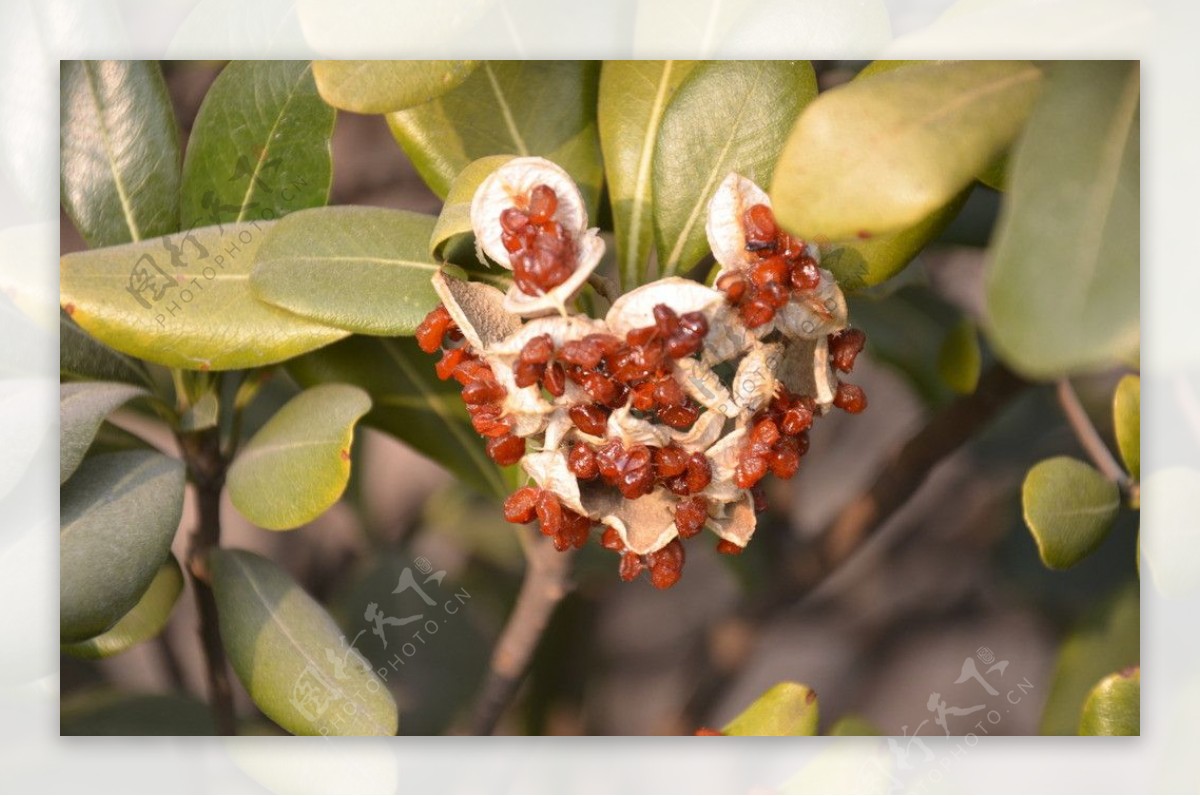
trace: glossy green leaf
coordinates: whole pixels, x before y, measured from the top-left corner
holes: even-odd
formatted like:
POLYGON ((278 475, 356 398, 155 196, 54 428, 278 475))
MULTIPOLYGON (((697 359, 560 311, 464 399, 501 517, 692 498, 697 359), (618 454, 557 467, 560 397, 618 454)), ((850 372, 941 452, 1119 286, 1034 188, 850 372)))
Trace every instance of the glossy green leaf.
POLYGON ((108 630, 135 606, 150 585, 167 555, 182 514, 185 474, 182 462, 155 452, 131 451, 94 456, 86 459, 61 491, 60 563, 60 639, 67 643, 90 639, 108 630))
POLYGON ((284 405, 247 443, 228 471, 227 486, 231 501, 240 512, 257 525, 273 530, 292 529, 313 520, 337 502, 345 490, 350 474, 350 450, 356 422, 372 407, 368 394, 357 387, 341 384, 325 384, 307 389, 284 405))
POLYGON ((336 108, 362 114, 379 114, 402 110, 425 103, 457 87, 474 71, 479 62, 468 60, 319 60, 313 62, 313 72, 319 93, 325 101, 336 108))
POLYGON ((301 211, 275 223, 256 253, 249 288, 261 301, 331 326, 359 333, 390 336, 411 334, 424 317, 440 303, 429 281, 440 266, 426 251, 435 222, 434 217, 406 211, 367 207, 343 206, 301 211))
POLYGON ((212 584, 218 607, 221 636, 234 671, 258 707, 272 720, 295 735, 395 735, 398 722, 397 709, 388 689, 359 654, 345 643, 339 628, 321 606, 270 560, 242 550, 218 549, 211 552, 212 584))
POLYGON ((69 254, 61 258, 60 287, 62 304, 73 320, 89 334, 118 351, 167 366, 198 370, 224 370, 273 364, 345 337, 348 333, 300 317, 256 300, 248 285, 255 254, 272 223, 254 222, 206 228, 127 245, 69 254))
POLYGON ((653 242, 653 155, 663 115, 676 90, 696 65, 695 61, 670 60, 620 61, 605 61, 601 70, 598 113, 600 140, 605 166, 605 174, 613 216, 619 272, 624 285, 631 288, 649 280, 648 259, 653 242))
POLYGON ((229 222, 274 219, 297 210, 326 204, 332 181, 331 139, 336 112, 318 96, 309 61, 232 61, 222 71, 204 99, 192 129, 184 160, 181 204, 183 229, 229 222))
POLYGON ((921 223, 963 191, 1013 140, 1031 110, 1041 83, 1041 71, 1023 61, 965 61, 924 64, 883 71, 841 86, 822 95, 805 110, 789 136, 778 162, 770 192, 779 221, 795 234, 810 240, 831 241, 889 234, 921 223))
POLYGON ((974 392, 981 373, 982 361, 981 351, 975 324, 968 318, 964 318, 951 329, 944 340, 938 356, 938 368, 943 380, 951 389, 960 394, 969 394, 974 392))
POLYGON ((1089 694, 1084 704, 1079 726, 1079 736, 1140 736, 1140 667, 1110 675, 1099 682, 1089 694))
POLYGON ((812 736, 817 734, 819 707, 816 692, 807 686, 791 682, 782 682, 769 689, 723 728, 725 735, 742 736, 812 736))
POLYGON ((376 339, 353 337, 346 341, 290 362, 287 367, 297 382, 305 386, 334 382, 353 384, 363 388, 371 397, 372 409, 363 419, 364 423, 388 432, 430 458, 484 494, 502 498, 510 492, 500 469, 487 457, 483 442, 472 428, 456 382, 437 380, 434 369, 436 358, 422 352, 411 339, 376 339))
POLYGON ((60 73, 60 125, 61 199, 64 208, 90 247, 105 246, 150 238, 176 231, 179 227, 180 146, 175 117, 159 65, 152 61, 62 61, 60 73))
POLYGON ((435 259, 441 258, 449 243, 460 236, 473 236, 473 227, 470 215, 470 207, 477 188, 493 171, 512 159, 512 155, 494 155, 484 157, 470 163, 457 175, 445 197, 444 204, 429 239, 428 251, 435 259))
POLYGON ((96 689, 64 696, 60 707, 60 734, 66 736, 210 736, 217 735, 210 708, 195 698, 174 694, 140 694, 108 689, 96 689))
POLYGON ((1055 64, 1044 95, 1014 151, 1007 200, 994 240, 987 289, 990 338, 1000 357, 1025 376, 1045 379, 1094 369, 1135 357, 1139 346, 1139 292, 1140 204, 1139 67, 1136 61, 1068 61, 1055 64))
POLYGON ((501 154, 543 156, 564 168, 580 186, 594 223, 602 179, 602 169, 596 123, 598 61, 485 61, 457 88, 424 105, 387 115, 392 132, 426 183, 438 196, 445 198, 456 176, 471 162, 485 156, 501 154))
POLYGON ((110 382, 78 382, 60 385, 60 484, 66 481, 79 466, 105 418, 118 407, 131 400, 149 394, 143 389, 133 385, 110 382))
POLYGON ((1065 569, 1074 565, 1091 553, 1102 543, 1111 529, 1120 505, 1119 488, 1092 466, 1071 457, 1061 456, 1042 461, 1027 472, 1022 489, 1023 514, 1044 564, 1053 569, 1065 569))
POLYGON ((653 156, 653 188, 655 235, 660 274, 667 275, 686 271, 697 264, 709 250, 705 230, 707 208, 717 186, 731 172, 736 172, 764 186, 770 182, 782 145, 798 115, 817 94, 816 77, 808 61, 708 61, 697 66, 680 86, 664 112, 653 156))
POLYGON ((89 659, 101 659, 116 655, 158 635, 166 625, 183 587, 183 576, 180 566, 172 555, 159 569, 149 587, 135 606, 110 629, 96 637, 80 642, 63 646, 62 651, 76 658, 89 659))
POLYGON ((1079 625, 1073 628, 1060 648, 1039 728, 1040 735, 1076 735, 1083 703, 1093 686, 1108 673, 1137 664, 1140 656, 1140 607, 1137 583, 1130 583, 1108 598, 1098 599, 1079 625))
POLYGON ((854 737, 883 735, 882 730, 872 722, 856 714, 850 714, 842 717, 829 729, 828 736, 849 736, 854 737))
POLYGON ((85 380, 118 381, 152 387, 152 382, 143 364, 102 344, 81 329, 64 313, 60 312, 60 376, 64 381, 72 379, 85 380))
POLYGON ((1114 429, 1118 449, 1127 469, 1134 480, 1140 480, 1140 376, 1130 374, 1122 378, 1118 384, 1114 394, 1113 403, 1114 429))

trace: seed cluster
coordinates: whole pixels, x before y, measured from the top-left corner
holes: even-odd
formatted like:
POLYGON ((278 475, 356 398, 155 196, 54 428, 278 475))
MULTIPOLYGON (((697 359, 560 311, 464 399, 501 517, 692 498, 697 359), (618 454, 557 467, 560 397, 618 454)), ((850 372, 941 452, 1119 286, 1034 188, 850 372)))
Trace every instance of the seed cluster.
MULTIPOLYGON (((646 572, 652 585, 664 589, 679 581, 685 561, 684 543, 708 528, 717 533, 719 553, 739 554, 755 529, 754 513, 766 509, 760 481, 769 473, 786 480, 798 472, 814 419, 835 406, 853 414, 866 408, 866 397, 858 386, 837 382, 833 372, 849 373, 866 340, 861 331, 845 327, 845 301, 804 244, 779 229, 765 198, 737 215, 737 264, 725 263, 716 290, 676 277, 645 285, 619 298, 601 321, 565 310, 586 269, 594 269, 601 251, 565 172, 541 158, 512 160, 481 185, 472 206, 472 221, 485 253, 512 271, 515 286, 506 294, 481 283, 456 283, 439 273, 433 283, 443 301, 416 329, 417 342, 426 353, 441 353, 436 375, 458 382, 474 428, 486 441, 487 454, 500 465, 521 464, 534 483, 520 488, 505 500, 504 516, 510 523, 536 523, 559 551, 582 547, 599 526, 601 546, 619 555, 619 576, 627 582, 646 572), (734 378, 762 386, 735 390, 734 378), (789 314, 801 321, 770 323, 789 314), (784 365, 766 355, 779 352, 784 365)), ((718 191, 748 190, 732 174, 718 191)))

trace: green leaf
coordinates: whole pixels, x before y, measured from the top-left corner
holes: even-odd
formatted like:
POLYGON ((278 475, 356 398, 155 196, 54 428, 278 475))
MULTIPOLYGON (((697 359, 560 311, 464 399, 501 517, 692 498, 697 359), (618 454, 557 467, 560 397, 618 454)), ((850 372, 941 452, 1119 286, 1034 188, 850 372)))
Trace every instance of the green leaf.
POLYGON ((770 688, 723 728, 725 735, 742 736, 812 736, 817 734, 819 707, 816 692, 804 685, 792 682, 781 682, 770 688))
POLYGON ((1118 450, 1130 474, 1135 481, 1140 479, 1140 376, 1130 374, 1122 378, 1118 384, 1114 394, 1113 403, 1114 429, 1118 450))
POLYGON ((1006 203, 995 234, 987 283, 988 330, 997 354, 1016 370, 1029 377, 1049 378, 1096 369, 1137 356, 1139 344, 1139 250, 1140 246, 1139 69, 1136 61, 1069 61, 1055 64, 1043 96, 1014 152, 1006 203))
POLYGON ((1130 583, 1109 597, 1098 601, 1060 647, 1054 672, 1039 728, 1040 735, 1075 735, 1084 702, 1089 692, 1099 679, 1109 673, 1138 663, 1140 652, 1140 605, 1137 585, 1130 583))
POLYGON ((346 645, 338 628, 323 608, 272 562, 251 552, 218 548, 211 553, 212 583, 218 607, 221 635, 233 669, 257 706, 273 721, 295 735, 395 735, 397 728, 397 708, 387 688, 358 653, 346 645))
POLYGON ((929 64, 889 70, 852 81, 822 95, 803 112, 783 148, 770 192, 779 222, 799 237, 823 242, 894 233, 920 223, 960 194, 1016 136, 1034 103, 1041 81, 1041 71, 1026 61, 966 61, 929 64))
POLYGON ((92 456, 86 460, 61 490, 60 569, 60 639, 67 643, 89 639, 106 631, 134 607, 150 585, 167 555, 182 514, 185 474, 182 462, 155 452, 133 451, 92 456))
POLYGON ((512 159, 512 155, 493 155, 478 159, 466 166, 455 178, 447 194, 441 211, 429 239, 428 248, 430 255, 436 259, 441 258, 449 243, 460 236, 473 236, 473 227, 470 216, 470 207, 477 188, 493 171, 512 159))
POLYGON ((435 357, 423 353, 411 339, 376 339, 353 337, 346 341, 290 362, 289 373, 303 386, 334 382, 353 384, 363 388, 371 396, 372 408, 362 421, 391 434, 444 467, 483 494, 503 498, 510 492, 499 468, 487 457, 483 442, 472 428, 456 382, 437 380, 434 369, 435 357))
POLYGON ((362 114, 379 114, 402 110, 425 103, 457 87, 475 70, 479 62, 469 60, 319 60, 313 62, 313 72, 319 93, 325 101, 336 108, 362 114))
POLYGON ((332 181, 331 139, 336 112, 318 96, 309 61, 230 61, 213 84, 199 109, 188 143, 183 167, 182 218, 183 229, 222 223, 274 219, 297 210, 326 204, 332 181))
POLYGON ((603 174, 595 119, 599 62, 579 61, 485 61, 457 88, 424 105, 387 115, 391 130, 427 185, 439 196, 445 198, 456 176, 471 162, 485 156, 501 154, 544 157, 563 167, 580 186, 594 223, 603 174))
POLYGON ((90 247, 105 246, 150 238, 176 231, 179 227, 180 144, 175 118, 159 65, 152 61, 62 61, 60 76, 60 127, 61 193, 64 208, 90 247))
POLYGON ((884 734, 875 724, 856 714, 848 714, 839 719, 828 732, 828 736, 879 736, 884 734))
POLYGON ((134 694, 104 689, 87 691, 63 697, 60 712, 60 734, 66 736, 212 736, 217 734, 210 708, 194 698, 175 694, 134 694))
POLYGON ((412 334, 424 317, 440 303, 430 281, 439 266, 426 250, 435 222, 434 217, 406 211, 366 207, 344 206, 301 211, 276 222, 257 251, 249 285, 257 299, 333 327, 366 334, 395 336, 412 334))
POLYGON ((350 476, 350 450, 356 422, 371 408, 371 399, 362 389, 344 384, 324 384, 306 390, 283 406, 248 442, 228 471, 227 485, 231 501, 240 512, 257 525, 273 530, 292 529, 313 520, 337 502, 345 490, 350 476))
POLYGON ((60 484, 66 481, 79 466, 105 418, 118 407, 135 398, 149 395, 144 389, 133 385, 108 382, 80 382, 60 385, 60 484))
POLYGON ((822 245, 821 267, 831 271, 843 289, 852 291, 882 283, 902 271, 958 214, 968 197, 970 190, 965 190, 947 204, 917 224, 899 232, 822 245))
POLYGON ((101 659, 116 655, 158 635, 166 625, 183 587, 183 575, 180 567, 174 556, 169 556, 166 562, 162 564, 147 590, 131 611, 121 618, 112 628, 96 637, 80 642, 63 646, 62 651, 76 658, 89 659, 101 659))
POLYGON ((623 284, 630 289, 650 280, 648 258, 653 242, 653 155, 663 115, 677 88, 692 71, 697 62, 668 60, 648 61, 605 61, 601 69, 598 112, 600 141, 605 165, 605 174, 613 216, 619 271, 623 284))
POLYGON ((1140 736, 1140 667, 1112 674, 1100 681, 1089 694, 1084 704, 1079 726, 1079 736, 1140 736))
POLYGON ((69 379, 111 381, 118 381, 150 387, 153 384, 143 364, 112 349, 97 341, 78 327, 66 314, 60 311, 60 376, 64 381, 69 379))
POLYGON ((68 314, 89 334, 118 351, 167 366, 197 370, 226 370, 273 364, 345 337, 348 333, 310 321, 255 300, 248 285, 255 254, 271 223, 252 222, 245 224, 206 228, 133 244, 68 254, 61 259, 60 280, 61 301, 68 314))
POLYGON ((969 394, 974 392, 980 376, 982 359, 979 341, 974 323, 968 318, 964 318, 950 330, 943 342, 938 358, 938 368, 943 380, 951 389, 960 394, 969 394))
POLYGON ((663 115, 653 157, 653 189, 655 232, 660 274, 668 275, 689 270, 709 252, 705 231, 707 207, 717 186, 730 172, 736 172, 764 186, 770 182, 782 145, 798 115, 817 94, 816 77, 808 61, 707 61, 696 67, 678 89, 663 115))
POLYGON ((1120 505, 1120 489, 1092 466, 1067 456, 1061 456, 1039 462, 1027 473, 1022 489, 1023 514, 1044 564, 1051 569, 1067 569, 1092 553, 1101 544, 1111 529, 1120 505))

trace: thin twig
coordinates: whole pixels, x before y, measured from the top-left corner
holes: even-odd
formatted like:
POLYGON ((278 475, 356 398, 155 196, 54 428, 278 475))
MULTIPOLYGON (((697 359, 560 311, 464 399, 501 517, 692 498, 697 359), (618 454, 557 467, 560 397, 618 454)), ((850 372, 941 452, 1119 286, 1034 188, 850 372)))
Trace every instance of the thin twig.
MULTIPOLYGON (((473 718, 472 730, 474 735, 490 735, 514 697, 527 671, 534 652, 556 607, 571 589, 569 580, 572 554, 555 550, 550 539, 539 538, 525 545, 527 567, 514 609, 509 617, 493 652, 488 673, 473 718)), ((527 528, 520 528, 521 533, 532 533, 527 528)))
MULTIPOLYGON (((982 377, 975 392, 957 399, 938 413, 881 466, 880 473, 868 489, 845 506, 815 541, 783 560, 779 583, 745 609, 733 621, 741 621, 747 629, 781 609, 793 607, 864 546, 917 491, 937 465, 971 438, 1027 387, 1028 383, 1002 366, 996 365, 982 377)), ((717 672, 707 654, 700 656, 705 664, 684 712, 684 727, 698 726, 722 692, 727 671, 738 668, 738 661, 717 672)), ((741 645, 743 657, 751 653, 754 644, 741 645)))
POLYGON ((1101 472, 1124 490, 1128 490, 1132 482, 1130 476, 1125 472, 1102 439, 1098 431, 1087 414, 1069 380, 1064 378, 1057 382, 1057 396, 1066 418, 1081 446, 1101 472))
POLYGON ((208 564, 208 552, 220 544, 220 495, 224 484, 226 461, 221 455, 219 432, 216 427, 199 432, 180 434, 179 441, 191 478, 196 488, 199 520, 197 528, 191 539, 185 567, 190 577, 196 597, 199 616, 199 630, 206 663, 210 705, 219 735, 235 735, 236 729, 231 686, 223 643, 220 636, 216 602, 211 586, 211 576, 208 564))
POLYGON ((619 294, 618 290, 614 283, 603 275, 593 272, 587 279, 588 284, 592 286, 595 291, 607 300, 610 305, 614 303, 619 294))

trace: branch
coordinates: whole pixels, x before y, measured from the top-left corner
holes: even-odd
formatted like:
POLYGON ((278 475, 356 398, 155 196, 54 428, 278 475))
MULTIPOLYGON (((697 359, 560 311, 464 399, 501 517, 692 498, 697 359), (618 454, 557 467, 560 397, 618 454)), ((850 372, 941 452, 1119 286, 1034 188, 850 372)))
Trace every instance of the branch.
MULTIPOLYGON (((752 620, 760 620, 781 609, 793 606, 854 555, 916 492, 939 463, 969 440, 1027 387, 1029 383, 997 364, 982 377, 975 392, 958 398, 938 413, 883 464, 876 479, 866 491, 848 503, 816 540, 783 561, 781 582, 731 621, 741 621, 743 627, 750 628, 752 620)), ((729 661, 717 672, 708 655, 700 655, 705 665, 684 711, 684 727, 696 727, 721 693, 725 674, 736 669, 752 651, 753 643, 743 643, 735 661, 729 661)))
POLYGON ((232 692, 223 644, 219 632, 217 605, 211 587, 211 576, 208 565, 208 552, 220 544, 220 496, 224 483, 226 463, 220 452, 219 430, 214 428, 203 431, 179 435, 179 441, 192 480, 196 487, 199 519, 198 527, 191 538, 185 567, 191 579, 198 605, 200 635, 206 661, 210 705, 219 735, 236 735, 232 692))
POLYGON ((1087 414, 1068 379, 1063 378, 1057 382, 1057 396, 1066 418, 1081 446, 1099 470, 1111 481, 1117 484, 1122 490, 1129 491, 1133 481, 1116 460, 1087 414))
POLYGON ((474 735, 492 735, 496 725, 514 697, 527 671, 534 652, 556 607, 570 590, 569 576, 573 552, 557 552, 549 538, 526 539, 533 531, 521 527, 523 545, 526 552, 527 567, 514 609, 502 632, 492 655, 489 671, 476 707, 472 727, 474 735))

